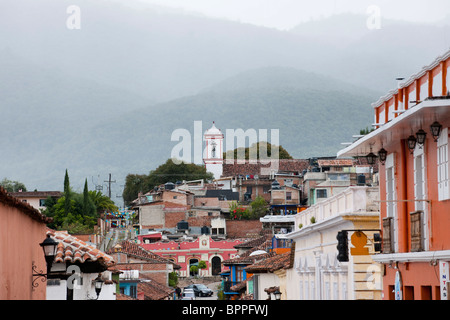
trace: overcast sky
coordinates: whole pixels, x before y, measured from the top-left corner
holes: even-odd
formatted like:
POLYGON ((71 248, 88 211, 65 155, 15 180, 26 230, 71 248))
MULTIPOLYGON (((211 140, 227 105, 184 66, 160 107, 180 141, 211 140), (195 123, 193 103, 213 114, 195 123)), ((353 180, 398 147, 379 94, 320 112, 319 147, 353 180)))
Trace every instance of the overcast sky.
MULTIPOLYGON (((145 2, 199 12, 209 16, 223 18, 281 29, 289 29, 302 22, 341 13, 348 12, 366 14, 369 6, 374 5, 379 6, 382 18, 431 23, 438 21, 450 15, 450 0, 319 0, 315 1, 311 0, 139 0, 145 2)), ((122 0, 128 2, 131 0, 122 0)))

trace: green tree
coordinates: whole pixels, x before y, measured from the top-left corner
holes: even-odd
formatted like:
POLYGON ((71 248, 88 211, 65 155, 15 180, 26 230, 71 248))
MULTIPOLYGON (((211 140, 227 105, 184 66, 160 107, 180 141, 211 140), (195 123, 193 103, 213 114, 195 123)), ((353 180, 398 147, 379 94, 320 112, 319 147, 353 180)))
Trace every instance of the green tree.
MULTIPOLYGON (((239 152, 243 152, 246 160, 249 160, 251 154, 256 154, 256 159, 269 159, 272 155, 272 148, 275 148, 276 146, 264 141, 252 144, 250 147, 244 148, 238 148, 223 153, 224 159, 227 159, 227 155, 235 157, 233 158, 238 160, 239 152), (261 145, 262 153, 260 156, 260 146, 261 145)), ((278 159, 294 159, 282 146, 278 146, 278 159)))
POLYGON ((139 175, 131 174, 127 175, 123 194, 123 198, 126 205, 137 198, 139 192, 147 192, 155 187, 168 182, 173 182, 187 180, 196 180, 200 179, 211 180, 213 179, 213 174, 206 171, 206 168, 202 166, 194 164, 181 162, 180 164, 176 164, 172 159, 168 159, 165 163, 159 166, 154 170, 150 171, 149 175, 139 175))
POLYGON ((53 217, 53 221, 48 227, 60 230, 66 230, 70 233, 84 233, 93 232, 93 227, 97 224, 98 213, 102 212, 106 210, 113 212, 118 210, 113 201, 107 197, 103 195, 98 191, 88 191, 87 178, 85 181, 83 193, 76 193, 71 190, 67 169, 64 180, 64 191, 63 196, 56 201, 50 197, 47 199, 46 208, 43 212, 46 216, 53 217))
POLYGON ((178 276, 177 272, 173 271, 174 272, 169 273, 169 286, 174 288, 177 286, 179 279, 178 281, 178 276))
POLYGON ((261 217, 265 216, 269 211, 269 207, 267 203, 264 199, 263 197, 259 196, 257 197, 256 197, 254 201, 252 201, 250 205, 251 207, 251 219, 258 219, 261 217))
POLYGON ((66 169, 65 173, 64 184, 64 210, 66 214, 70 213, 71 211, 71 194, 70 183, 68 174, 68 170, 66 169))
POLYGON ((96 209, 97 214, 99 214, 105 212, 117 212, 119 209, 115 204, 108 196, 104 195, 99 191, 89 191, 89 196, 93 203, 96 209))
POLYGON ((126 177, 124 190, 122 195, 124 200, 124 202, 127 206, 131 201, 135 200, 140 192, 146 192, 150 189, 149 188, 147 181, 148 175, 128 174, 126 177))
POLYGON ((92 217, 96 216, 97 210, 96 205, 95 207, 94 202, 90 196, 88 188, 87 180, 86 178, 85 182, 83 194, 83 203, 82 201, 83 207, 83 214, 92 217))
POLYGON ((24 184, 18 181, 13 181, 6 178, 5 178, 0 182, 0 186, 1 186, 8 192, 17 192, 20 190, 25 191, 23 192, 27 191, 27 190, 24 184))

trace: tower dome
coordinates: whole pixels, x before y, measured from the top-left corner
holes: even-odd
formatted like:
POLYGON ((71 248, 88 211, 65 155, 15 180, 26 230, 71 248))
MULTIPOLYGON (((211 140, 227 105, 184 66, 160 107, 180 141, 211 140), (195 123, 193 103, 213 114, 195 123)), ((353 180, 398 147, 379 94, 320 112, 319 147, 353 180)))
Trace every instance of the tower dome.
POLYGON ((217 128, 216 129, 215 123, 213 120, 213 124, 211 128, 207 130, 206 129, 205 136, 208 135, 219 135, 223 136, 221 131, 217 128))

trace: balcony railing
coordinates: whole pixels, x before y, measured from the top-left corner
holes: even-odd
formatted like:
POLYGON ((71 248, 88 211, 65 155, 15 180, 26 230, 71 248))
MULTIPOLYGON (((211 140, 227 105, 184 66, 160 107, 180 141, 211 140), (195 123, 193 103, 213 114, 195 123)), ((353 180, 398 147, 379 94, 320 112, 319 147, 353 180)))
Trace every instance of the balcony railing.
POLYGON ((351 213, 374 212, 379 211, 379 193, 377 187, 356 186, 348 187, 348 188, 336 195, 326 199, 314 205, 296 215, 296 231, 301 227, 298 226, 304 227, 342 214, 351 213))

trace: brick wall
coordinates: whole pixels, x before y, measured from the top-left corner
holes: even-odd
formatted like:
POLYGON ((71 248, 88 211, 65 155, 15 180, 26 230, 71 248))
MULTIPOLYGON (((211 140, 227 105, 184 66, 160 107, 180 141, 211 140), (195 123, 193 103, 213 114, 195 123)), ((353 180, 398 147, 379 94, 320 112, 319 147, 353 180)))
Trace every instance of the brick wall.
POLYGON ((165 227, 168 228, 175 228, 177 225, 177 223, 183 220, 186 220, 186 213, 183 211, 179 212, 166 212, 165 215, 165 227))
POLYGON ((226 220, 227 236, 230 238, 244 238, 255 237, 259 236, 259 235, 262 230, 262 223, 258 220, 226 220))

